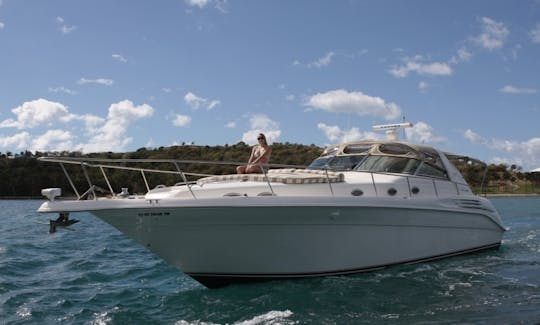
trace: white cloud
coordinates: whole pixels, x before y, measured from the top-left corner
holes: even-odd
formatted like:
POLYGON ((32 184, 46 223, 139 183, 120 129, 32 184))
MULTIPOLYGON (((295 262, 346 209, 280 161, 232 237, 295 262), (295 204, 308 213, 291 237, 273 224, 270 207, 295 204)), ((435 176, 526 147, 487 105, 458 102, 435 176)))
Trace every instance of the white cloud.
POLYGON ((10 127, 20 129, 27 129, 39 126, 45 126, 50 125, 54 122, 68 122, 74 119, 76 116, 70 113, 66 107, 61 103, 49 101, 44 99, 35 100, 23 103, 22 105, 11 110, 13 114, 17 116, 16 120, 12 119, 8 119, 0 122, 0 128, 8 128, 10 127))
POLYGON ((69 131, 57 130, 48 130, 43 134, 34 138, 30 147, 30 151, 68 151, 73 150, 73 143, 74 137, 69 131))
POLYGON ((86 115, 76 115, 74 116, 74 120, 78 120, 84 122, 86 132, 90 134, 94 134, 98 132, 99 132, 99 130, 98 126, 104 123, 105 119, 104 118, 88 114, 84 114, 86 115))
POLYGON ((101 85, 112 86, 114 82, 114 81, 110 79, 100 78, 96 79, 92 79, 80 78, 77 83, 81 85, 90 84, 97 84, 101 85))
POLYGON ((481 20, 482 26, 482 33, 473 39, 476 43, 485 48, 489 50, 493 50, 497 49, 502 48, 506 39, 510 33, 504 24, 487 17, 483 17, 479 20, 481 20))
POLYGON ((90 114, 78 115, 70 113, 67 108, 63 104, 42 99, 38 99, 24 103, 18 107, 11 110, 16 115, 16 119, 8 119, 0 122, 0 128, 6 128, 29 129, 39 127, 46 127, 55 126, 59 123, 66 123, 74 121, 82 121, 85 125, 84 129, 89 133, 95 133, 97 125, 103 123, 104 119, 90 114))
POLYGON ((145 117, 148 117, 152 115, 154 111, 152 107, 146 104, 135 106, 132 101, 128 100, 124 100, 112 105, 109 108, 108 116, 107 117, 108 123, 112 121, 119 122, 119 126, 125 125, 132 121, 145 117))
POLYGON ((292 65, 295 66, 310 68, 318 68, 318 69, 329 65, 332 61, 333 57, 335 57, 336 53, 332 51, 330 51, 323 55, 322 57, 318 58, 312 62, 308 63, 304 63, 298 60, 294 60, 292 65))
POLYGON ((520 142, 519 141, 501 140, 493 140, 493 146, 495 149, 503 151, 509 153, 514 160, 516 164, 522 166, 526 169, 537 168, 540 164, 540 138, 532 138, 528 140, 520 142))
POLYGON ((0 22, 0 30, 4 29, 5 25, 3 22, 0 22))
POLYGON ((279 123, 270 119, 267 115, 263 114, 254 114, 250 119, 250 124, 252 128, 257 128, 265 130, 271 129, 275 129, 279 128, 279 123))
POLYGON ((419 90, 423 93, 427 92, 428 87, 429 89, 429 84, 427 82, 421 81, 418 85, 419 90))
POLYGON ((60 31, 64 34, 68 34, 75 30, 76 30, 77 27, 75 26, 70 26, 64 25, 60 27, 60 31))
POLYGON ((209 111, 210 110, 214 108, 219 105, 220 105, 221 102, 218 100, 211 100, 208 105, 207 107, 209 111))
POLYGON ((56 19, 56 21, 59 27, 58 28, 62 33, 63 34, 68 34, 72 32, 77 29, 77 27, 72 25, 73 26, 69 26, 66 24, 64 24, 65 20, 61 17, 59 15, 56 19))
POLYGON ((463 47, 458 49, 457 53, 450 58, 447 62, 426 62, 427 60, 421 55, 417 55, 413 57, 405 57, 402 59, 404 63, 403 64, 394 66, 388 70, 389 73, 398 78, 405 78, 411 73, 415 73, 419 75, 444 76, 451 76, 453 73, 452 65, 470 61, 473 55, 467 48, 463 47))
POLYGON ((464 133, 464 137, 470 141, 470 142, 480 144, 487 144, 488 142, 487 140, 476 133, 470 129, 467 129, 464 133))
POLYGON ((417 122, 410 128, 405 129, 405 133, 407 137, 407 140, 412 142, 419 143, 431 143, 429 144, 443 143, 447 141, 447 139, 441 136, 436 135, 434 131, 433 127, 424 122, 417 122))
POLYGON ((215 0, 215 5, 214 7, 219 11, 224 14, 228 13, 228 0, 215 0))
POLYGON ((461 62, 466 62, 470 60, 472 56, 472 54, 465 48, 460 48, 458 51, 458 57, 461 62))
POLYGON ((530 35, 531 39, 533 43, 540 43, 540 23, 538 23, 535 28, 536 29, 531 30, 530 35))
POLYGON ((242 136, 242 141, 248 144, 252 145, 257 143, 257 137, 259 133, 265 134, 266 139, 269 144, 273 142, 279 141, 281 135, 281 131, 279 127, 279 123, 273 120, 264 114, 253 114, 250 119, 250 130, 245 132, 242 136))
POLYGON ((136 106, 129 100, 123 100, 110 106, 108 112, 105 124, 94 131, 94 135, 89 139, 88 143, 84 143, 77 146, 81 148, 84 152, 113 151, 123 151, 132 140, 132 138, 126 136, 126 132, 131 123, 139 119, 148 117, 152 115, 154 110, 151 106, 144 104, 136 106))
POLYGON ((450 59, 449 63, 453 64, 457 64, 463 62, 469 62, 472 57, 472 53, 465 48, 463 47, 457 51, 457 54, 450 59))
MULTIPOLYGON (((66 107, 60 103, 50 101, 43 99, 39 99, 23 103, 21 106, 11 109, 16 119, 8 119, 0 122, 0 128, 30 129, 31 128, 56 126, 60 123, 74 122, 78 121, 84 123, 84 127, 79 127, 83 132, 77 132, 78 136, 85 135, 89 137, 88 143, 75 144, 77 137, 67 130, 51 129, 40 135, 36 136, 27 132, 23 132, 10 136, 0 137, 0 147, 12 147, 43 151, 82 150, 86 152, 105 151, 120 151, 125 150, 125 146, 131 142, 131 138, 125 136, 128 128, 134 121, 152 115, 154 110, 148 105, 135 106, 131 101, 126 100, 110 105, 106 119, 101 117, 88 114, 80 115, 70 113, 66 107)), ((76 126, 70 124, 70 128, 76 126)))
MULTIPOLYGON (((228 11, 228 0, 184 0, 187 6, 192 7, 198 7, 199 9, 203 9, 213 4, 213 7, 222 13, 226 14, 228 11)), ((189 13, 192 11, 188 11, 189 13)))
POLYGON ((179 127, 183 127, 189 125, 191 121, 192 120, 190 116, 177 114, 176 113, 175 118, 173 121, 173 125, 179 127))
POLYGON ((499 92, 511 94, 534 94, 538 92, 538 90, 537 89, 529 88, 520 88, 509 85, 507 85, 498 90, 500 91, 499 92))
POLYGON ((449 64, 445 63, 438 62, 428 63, 421 63, 417 61, 417 58, 407 61, 403 66, 394 67, 389 70, 389 73, 396 77, 401 78, 406 77, 409 73, 414 72, 420 75, 426 75, 447 76, 452 75, 453 71, 449 64))
POLYGON ((125 57, 119 54, 112 54, 112 58, 118 61, 123 63, 127 63, 128 61, 125 57))
POLYGON ((310 97, 305 104, 307 106, 320 109, 331 112, 348 113, 355 113, 361 116, 373 116, 382 117, 388 120, 399 118, 401 115, 401 109, 395 103, 388 103, 383 99, 379 97, 373 97, 360 92, 349 92, 343 89, 339 89, 322 93, 318 93, 310 97))
POLYGON ((317 128, 324 132, 325 136, 333 143, 341 143, 353 141, 368 140, 366 139, 375 140, 382 140, 383 136, 374 132, 361 132, 358 128, 354 127, 347 130, 343 130, 338 126, 331 126, 324 123, 317 123, 317 128))
POLYGON ((185 3, 189 6, 196 6, 202 9, 203 8, 207 6, 210 2, 209 0, 185 0, 185 3))
POLYGON ((22 149, 33 151, 56 151, 73 150, 73 141, 75 137, 68 131, 60 130, 48 130, 43 134, 33 138, 27 131, 18 133, 10 137, 0 137, 0 148, 2 147, 22 149))
POLYGON ((184 97, 184 101, 193 109, 197 109, 206 102, 206 99, 196 96, 194 93, 190 92, 188 92, 184 97))
POLYGON ((540 138, 536 137, 525 141, 518 141, 494 139, 486 139, 469 129, 464 132, 464 137, 473 143, 479 144, 498 151, 503 152, 508 154, 510 158, 505 158, 497 157, 493 159, 496 162, 503 162, 509 164, 514 163, 523 167, 527 170, 538 167, 540 164, 540 138))
POLYGON ((232 122, 229 122, 226 124, 225 125, 226 128, 232 128, 230 129, 235 128, 236 128, 236 123, 234 121, 230 121, 232 122))
POLYGON ((73 95, 77 94, 77 92, 70 89, 66 88, 62 86, 58 87, 54 87, 56 88, 50 87, 48 88, 48 92, 51 93, 62 93, 66 94, 73 95))
MULTIPOLYGON (((363 132, 355 127, 348 129, 342 129, 338 126, 334 125, 328 125, 324 123, 319 123, 317 126, 331 142, 340 143, 351 141, 368 140, 382 140, 386 139, 386 134, 369 131, 363 132)), ((424 122, 418 122, 412 127, 414 128, 405 129, 408 141, 420 143, 441 143, 447 141, 446 138, 436 135, 432 127, 424 122)))
POLYGON ((18 149, 25 149, 29 147, 29 144, 31 140, 31 136, 28 132, 24 131, 25 132, 18 133, 11 136, 1 137, 0 138, 0 148, 4 147, 5 148, 12 148, 14 147, 18 149))
POLYGON ((191 92, 188 92, 184 97, 184 101, 193 109, 197 110, 198 109, 202 106, 206 106, 207 109, 210 110, 216 107, 222 103, 218 100, 212 100, 200 97, 191 92))
POLYGON ((308 67, 311 68, 321 68, 325 66, 328 66, 332 61, 332 59, 335 55, 335 53, 331 51, 331 52, 326 53, 324 56, 319 58, 315 61, 308 64, 308 67))

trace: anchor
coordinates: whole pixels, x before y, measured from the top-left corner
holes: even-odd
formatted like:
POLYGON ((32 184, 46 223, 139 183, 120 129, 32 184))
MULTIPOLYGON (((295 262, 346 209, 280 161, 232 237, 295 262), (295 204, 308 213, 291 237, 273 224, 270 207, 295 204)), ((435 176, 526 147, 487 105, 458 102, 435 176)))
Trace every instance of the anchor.
POLYGON ((69 213, 67 212, 61 212, 56 220, 49 220, 50 230, 49 228, 49 233, 55 233, 57 227, 62 227, 66 228, 80 221, 76 219, 69 219, 69 213))

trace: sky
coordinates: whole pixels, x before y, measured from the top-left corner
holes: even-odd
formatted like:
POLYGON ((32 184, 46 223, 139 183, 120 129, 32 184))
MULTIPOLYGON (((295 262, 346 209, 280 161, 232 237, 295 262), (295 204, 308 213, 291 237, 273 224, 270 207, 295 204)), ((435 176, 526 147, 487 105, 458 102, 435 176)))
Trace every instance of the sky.
POLYGON ((412 1, 366 0, 331 1, 141 0, 0 0, 0 152, 43 151, 121 152, 193 143, 197 145, 255 144, 258 132, 264 132, 270 142, 324 145, 364 139, 384 139, 385 135, 372 129, 373 125, 406 121, 415 124, 401 137, 408 141, 432 145, 443 150, 472 156, 490 163, 518 164, 525 171, 540 167, 540 0, 494 0, 412 1))

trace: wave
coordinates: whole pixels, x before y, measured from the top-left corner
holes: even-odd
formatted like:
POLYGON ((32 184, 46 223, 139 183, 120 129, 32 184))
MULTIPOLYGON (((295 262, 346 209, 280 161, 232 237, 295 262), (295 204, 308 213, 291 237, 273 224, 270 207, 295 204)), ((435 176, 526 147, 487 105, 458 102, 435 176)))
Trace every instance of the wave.
MULTIPOLYGON (((257 325, 262 324, 266 325, 281 324, 287 325, 298 324, 298 321, 296 321, 289 319, 293 314, 289 309, 284 311, 270 311, 266 313, 259 315, 247 320, 239 321, 232 323, 235 325, 257 325)), ((202 321, 198 320, 194 321, 189 321, 181 320, 176 322, 175 321, 175 325, 221 325, 216 323, 202 321)))

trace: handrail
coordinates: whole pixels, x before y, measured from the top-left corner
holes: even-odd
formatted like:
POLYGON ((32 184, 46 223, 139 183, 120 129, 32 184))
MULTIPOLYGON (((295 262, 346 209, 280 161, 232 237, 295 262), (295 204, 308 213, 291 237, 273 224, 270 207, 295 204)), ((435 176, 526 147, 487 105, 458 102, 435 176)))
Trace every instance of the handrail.
POLYGON ((332 195, 333 196, 334 196, 334 192, 333 189, 328 173, 328 169, 326 168, 324 168, 327 181, 329 185, 330 191, 332 195))
MULTIPOLYGON (((194 183, 188 181, 187 176, 206 177, 215 175, 185 172, 179 167, 180 163, 231 165, 237 165, 240 163, 234 162, 213 161, 191 160, 159 159, 111 159, 67 157, 41 157, 37 159, 42 161, 59 163, 73 190, 79 200, 83 199, 92 193, 93 198, 98 199, 95 191, 96 187, 92 182, 88 173, 87 168, 98 168, 101 172, 112 196, 116 196, 110 182, 105 169, 116 169, 134 171, 140 172, 147 191, 150 192, 151 190, 145 173, 158 173, 180 175, 191 195, 194 199, 198 199, 190 186, 194 183), (88 190, 84 194, 80 195, 64 165, 69 164, 80 165, 83 171, 84 176, 89 186, 88 190), (177 170, 170 170, 145 168, 115 165, 106 163, 172 163, 177 170)), ((258 164, 262 171, 264 178, 272 195, 276 195, 272 187, 268 172, 268 167, 280 167, 305 168, 305 166, 278 164, 258 164)), ((365 171, 370 174, 373 188, 375 196, 383 195, 377 188, 377 184, 374 174, 387 174, 365 171)), ((333 186, 328 172, 331 168, 323 168, 331 195, 335 196, 333 186)), ((413 197, 410 178, 413 177, 420 177, 417 175, 401 175, 405 177, 408 190, 408 197, 413 197)), ((433 186, 433 192, 436 197, 440 196, 439 190, 435 179, 431 179, 433 186)), ((456 187, 456 194, 459 195, 460 191, 456 182, 451 181, 456 187)))
POLYGON ((97 196, 94 190, 94 186, 91 181, 86 169, 86 165, 85 164, 81 164, 82 169, 85 177, 89 185, 89 190, 90 190, 92 194, 94 199, 97 199, 97 196))
POLYGON ((146 188, 149 193, 150 189, 150 188, 147 180, 144 173, 144 170, 141 170, 141 174, 143 178, 146 188))
POLYGON ((108 186, 112 196, 115 196, 115 194, 109 181, 103 168, 104 167, 100 167, 100 169, 103 175, 108 186))
POLYGON ((188 189, 192 195, 195 200, 196 198, 196 197, 194 193, 191 188, 191 183, 190 185, 185 175, 185 173, 183 173, 176 162, 174 164, 175 168, 176 166, 177 171, 181 173, 181 176, 188 189))
POLYGON ((268 186, 272 194, 273 197, 275 194, 271 185, 270 181, 268 177, 267 172, 264 167, 263 164, 258 163, 257 166, 261 169, 263 173, 268 186))
MULTIPOLYGON (((94 158, 72 157, 40 157, 37 159, 41 161, 76 164, 95 162, 122 163, 134 162, 132 163, 155 163, 200 164, 229 165, 246 165, 245 162, 210 161, 206 160, 193 160, 171 159, 151 159, 129 158, 116 159, 104 158, 94 158)), ((260 164, 259 165, 267 167, 284 168, 306 168, 307 166, 302 165, 280 164, 270 163, 260 164)))
POLYGON ((76 188, 62 162, 61 161, 60 165, 65 175, 69 182, 77 197, 77 199, 80 199, 81 197, 78 192, 76 188))
MULTIPOLYGON (((93 184, 85 168, 98 168, 100 169, 111 194, 114 198, 115 194, 106 173, 104 169, 116 169, 140 172, 147 190, 149 193, 150 187, 145 172, 180 175, 194 199, 197 199, 186 176, 196 176, 200 177, 215 176, 207 174, 184 172, 180 169, 179 164, 202 164, 225 165, 244 165, 246 163, 217 161, 191 160, 163 159, 118 159, 96 158, 70 157, 39 157, 38 160, 46 162, 52 162, 60 164, 68 181, 79 200, 83 199, 91 192, 94 199, 98 199, 95 190, 96 185, 93 184), (80 165, 86 180, 89 186, 88 190, 83 195, 79 195, 78 191, 64 165, 65 164, 80 165), (169 170, 135 167, 112 165, 114 163, 170 163, 174 165, 177 171, 169 170)), ((292 168, 305 168, 306 166, 283 164, 270 164, 257 164, 263 172, 266 182, 272 194, 276 195, 270 183, 265 167, 292 168)))

